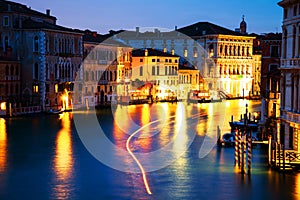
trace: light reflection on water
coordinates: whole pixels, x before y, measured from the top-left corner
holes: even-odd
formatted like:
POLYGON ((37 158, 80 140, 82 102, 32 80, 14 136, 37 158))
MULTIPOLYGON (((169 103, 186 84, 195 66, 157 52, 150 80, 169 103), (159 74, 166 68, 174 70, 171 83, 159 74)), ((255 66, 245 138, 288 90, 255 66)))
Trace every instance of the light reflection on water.
MULTIPOLYGON (((205 134, 209 130, 215 131, 213 126, 222 125, 222 119, 218 116, 212 116, 212 112, 220 110, 219 104, 196 104, 184 105, 180 103, 174 104, 162 103, 150 105, 137 105, 125 108, 117 107, 113 121, 108 111, 99 111, 104 114, 102 125, 106 127, 106 133, 117 146, 124 148, 129 133, 132 129, 130 119, 122 117, 125 112, 131 116, 131 120, 142 126, 152 120, 160 119, 159 128, 149 127, 143 131, 132 141, 131 146, 134 152, 149 152, 165 146, 177 136, 178 139, 174 141, 171 152, 172 156, 184 149, 191 137, 191 131, 196 131, 196 138, 188 150, 182 154, 180 158, 166 168, 147 174, 150 186, 153 192, 152 197, 146 194, 140 174, 123 173, 110 169, 93 158, 84 148, 77 135, 72 120, 72 113, 64 113, 60 120, 54 116, 40 118, 26 119, 11 119, 8 124, 6 119, 0 119, 0 199, 27 199, 37 194, 54 199, 206 199, 253 199, 300 199, 300 175, 288 174, 284 175, 266 169, 265 162, 264 150, 257 147, 253 150, 253 172, 251 180, 235 172, 233 161, 234 148, 215 148, 204 159, 199 159, 198 152, 205 134), (198 112, 209 115, 195 120, 186 120, 198 112), (24 133, 24 130, 33 124, 37 127, 24 133), (31 189, 21 187, 25 179, 31 189), (38 155, 44 165, 34 159, 38 155), (21 154, 24 148, 30 155, 21 154), (115 121, 122 121, 122 128, 118 127, 121 125, 115 121), (166 119, 171 116, 175 116, 171 121, 166 119), (50 167, 45 164, 51 163, 50 167), (43 152, 42 156, 38 153, 43 152)), ((239 114, 245 112, 245 100, 225 101, 223 107, 230 111, 226 114, 222 130, 222 134, 230 131, 229 122, 233 114, 235 120, 239 120, 239 114)), ((117 151, 113 155, 122 157, 128 168, 135 164, 130 156, 117 151)), ((252 101, 249 105, 249 112, 257 111, 260 105, 252 101)), ((154 164, 144 158, 140 158, 141 163, 147 167, 154 164)))
POLYGON ((0 174, 4 173, 6 168, 7 152, 7 136, 6 127, 6 123, 5 119, 1 118, 0 119, 0 174))
POLYGON ((55 199, 70 199, 70 194, 72 190, 71 186, 70 181, 72 175, 73 167, 73 152, 72 148, 71 125, 71 121, 72 115, 68 112, 60 115, 60 122, 62 127, 57 134, 55 151, 55 155, 53 159, 53 170, 55 173, 55 181, 53 189, 53 194, 55 195, 55 199))

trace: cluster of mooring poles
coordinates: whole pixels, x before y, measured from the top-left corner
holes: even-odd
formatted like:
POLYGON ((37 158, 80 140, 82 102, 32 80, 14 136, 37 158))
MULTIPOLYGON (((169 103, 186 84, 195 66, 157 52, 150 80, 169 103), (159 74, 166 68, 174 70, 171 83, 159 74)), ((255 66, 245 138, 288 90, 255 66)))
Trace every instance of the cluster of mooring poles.
MULTIPOLYGON (((246 112, 244 115, 244 126, 235 129, 235 165, 236 167, 237 165, 240 170, 241 174, 246 174, 246 172, 249 176, 251 174, 252 160, 252 130, 250 127, 249 134, 247 134, 248 130, 248 106, 246 103, 246 112)), ((250 115, 249 118, 250 120, 250 115)))

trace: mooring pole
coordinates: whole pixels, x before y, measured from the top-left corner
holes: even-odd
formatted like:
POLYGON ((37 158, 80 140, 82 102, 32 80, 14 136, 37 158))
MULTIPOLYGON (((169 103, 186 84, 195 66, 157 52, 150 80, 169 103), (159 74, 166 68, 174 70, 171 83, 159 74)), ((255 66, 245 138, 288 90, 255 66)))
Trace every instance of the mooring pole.
POLYGON ((285 172, 285 149, 284 145, 282 145, 283 157, 283 172, 285 172))
POLYGON ((252 156, 252 130, 250 130, 250 136, 248 136, 248 175, 252 174, 251 173, 252 156))
POLYGON ((268 139, 268 165, 271 166, 271 162, 272 158, 271 157, 271 150, 272 152, 271 145, 271 136, 269 136, 268 139))
POLYGON ((235 165, 238 165, 239 161, 239 133, 238 129, 235 129, 235 165))

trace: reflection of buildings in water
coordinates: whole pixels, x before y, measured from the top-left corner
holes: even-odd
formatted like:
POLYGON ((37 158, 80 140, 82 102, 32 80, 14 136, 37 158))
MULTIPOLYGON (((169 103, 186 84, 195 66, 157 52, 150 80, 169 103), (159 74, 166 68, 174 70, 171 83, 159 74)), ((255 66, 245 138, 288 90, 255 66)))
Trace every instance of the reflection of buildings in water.
POLYGON ((6 127, 6 123, 5 119, 1 118, 0 119, 0 174, 4 172, 6 170, 7 160, 7 136, 6 127))
POLYGON ((70 191, 68 186, 70 183, 70 179, 72 175, 73 169, 73 157, 71 133, 71 118, 70 113, 63 113, 60 117, 62 127, 57 136, 53 169, 55 173, 55 184, 54 191, 56 198, 68 198, 69 195, 71 191, 70 191))

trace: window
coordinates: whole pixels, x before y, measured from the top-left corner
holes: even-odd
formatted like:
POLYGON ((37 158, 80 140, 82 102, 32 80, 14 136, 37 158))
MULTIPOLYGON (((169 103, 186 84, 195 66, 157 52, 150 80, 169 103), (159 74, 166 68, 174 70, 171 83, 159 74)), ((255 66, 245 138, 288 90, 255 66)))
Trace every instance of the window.
POLYGON ((159 75, 159 66, 157 66, 157 75, 159 75))
POLYGON ((186 48, 184 51, 184 57, 187 57, 188 56, 188 52, 186 48))
POLYGON ((155 75, 155 68, 156 67, 152 66, 152 75, 155 75))
POLYGON ((141 66, 140 69, 140 76, 143 76, 143 66, 141 66))
POLYGON ((175 61, 176 64, 178 62, 176 58, 175 61))
POLYGON ((17 65, 16 68, 16 76, 19 76, 19 69, 17 65))
POLYGON ((270 53, 271 57, 279 57, 279 46, 274 46, 276 45, 270 47, 270 53))
POLYGON ((9 17, 8 16, 4 16, 3 19, 3 25, 4 27, 8 27, 9 25, 9 17))
POLYGON ((152 59, 152 62, 155 62, 155 59, 152 59))
POLYGON ((169 63, 172 63, 172 59, 169 59, 169 63))
POLYGON ((8 76, 9 76, 9 66, 7 64, 5 70, 5 75, 8 76))
POLYGON ((165 62, 168 63, 168 59, 165 59, 165 62))
POLYGON ((5 36, 4 41, 4 51, 7 52, 8 47, 9 43, 8 36, 5 36))
POLYGON ((38 36, 35 36, 34 39, 34 52, 38 52, 38 36))
POLYGON ((285 20, 288 16, 288 9, 284 9, 284 18, 285 20))
POLYGON ((85 80, 88 81, 89 79, 89 75, 88 71, 86 71, 86 75, 85 80))
POLYGON ((270 64, 269 67, 269 72, 274 71, 278 69, 278 64, 270 64))
POLYGON ((50 91, 50 85, 48 84, 46 84, 46 92, 49 93, 50 91))
POLYGON ((141 57, 140 62, 143 62, 143 59, 141 57))
POLYGON ((167 65, 166 67, 165 65, 165 75, 167 75, 168 69, 167 65))
POLYGON ((38 79, 38 69, 39 71, 38 67, 38 63, 35 63, 34 66, 34 79, 38 79))
POLYGON ((19 92, 19 85, 17 83, 15 86, 15 93, 18 94, 19 92))
POLYGON ((160 59, 157 59, 157 62, 160 62, 160 59))

